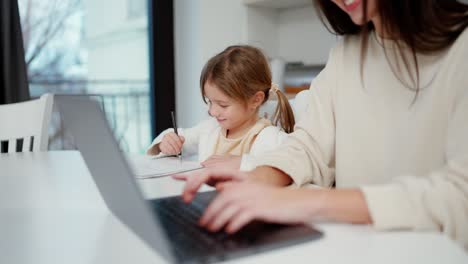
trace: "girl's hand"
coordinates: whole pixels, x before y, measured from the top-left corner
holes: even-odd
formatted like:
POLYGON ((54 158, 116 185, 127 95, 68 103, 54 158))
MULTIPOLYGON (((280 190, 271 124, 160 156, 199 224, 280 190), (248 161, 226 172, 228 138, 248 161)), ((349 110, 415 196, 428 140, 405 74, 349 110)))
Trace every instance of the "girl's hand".
POLYGON ((230 169, 234 169, 238 170, 240 168, 242 156, 232 155, 212 155, 206 160, 202 162, 201 163, 202 166, 209 168, 216 167, 220 167, 230 169))
POLYGON ((159 144, 159 148, 162 153, 169 155, 176 155, 180 153, 181 153, 182 147, 185 140, 185 138, 181 136, 179 136, 173 132, 172 132, 165 134, 162 140, 159 144))
POLYGON ((270 186, 251 181, 244 181, 240 182, 235 182, 225 183, 221 188, 217 188, 219 193, 205 211, 199 222, 200 225, 211 231, 215 232, 224 228, 227 233, 235 233, 247 224, 253 220, 261 220, 267 222, 289 224, 303 223, 311 220, 320 208, 321 201, 326 193, 319 190, 294 190, 270 186))
POLYGON ((206 169, 198 170, 190 173, 176 174, 171 177, 175 178, 173 179, 186 181, 182 196, 185 202, 191 202, 199 189, 203 184, 207 184, 213 186, 220 187, 227 182, 239 182, 247 180, 247 173, 237 170, 221 168, 208 168, 206 169))

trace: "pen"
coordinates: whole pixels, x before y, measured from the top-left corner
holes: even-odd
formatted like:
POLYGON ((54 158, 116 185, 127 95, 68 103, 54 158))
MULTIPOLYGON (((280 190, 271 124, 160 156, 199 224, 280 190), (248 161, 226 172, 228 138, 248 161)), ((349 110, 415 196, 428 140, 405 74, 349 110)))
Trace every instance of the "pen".
MULTIPOLYGON (((175 112, 173 111, 171 111, 172 122, 176 136, 177 135, 178 137, 179 133, 178 135, 178 130, 175 116, 175 112)), ((177 155, 181 161, 182 159, 182 151, 179 151, 181 152, 177 155)))

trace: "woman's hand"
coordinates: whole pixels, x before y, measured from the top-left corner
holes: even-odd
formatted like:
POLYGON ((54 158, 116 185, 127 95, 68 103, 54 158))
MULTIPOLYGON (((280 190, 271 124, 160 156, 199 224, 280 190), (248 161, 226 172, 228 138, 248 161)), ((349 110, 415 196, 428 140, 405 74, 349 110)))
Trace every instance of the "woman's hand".
POLYGON ((179 136, 173 132, 172 132, 165 134, 162 140, 159 144, 159 148, 162 153, 170 155, 176 155, 180 153, 181 153, 182 147, 185 140, 185 138, 181 136, 179 136))
POLYGON ((233 181, 234 182, 239 182, 247 180, 248 176, 247 173, 237 170, 221 168, 208 168, 189 173, 179 174, 172 175, 173 179, 186 181, 182 196, 185 202, 189 202, 192 201, 200 187, 204 184, 207 184, 212 186, 216 186, 220 188, 224 183, 233 181))
POLYGON ((317 213, 327 191, 318 190, 304 189, 295 190, 283 188, 275 187, 250 181, 244 181, 242 182, 235 182, 225 183, 221 188, 217 188, 219 193, 205 211, 199 222, 200 225, 214 232, 221 230, 223 227, 227 233, 235 233, 247 224, 253 220, 258 220, 275 223, 293 224, 311 221, 317 213))
POLYGON ((343 222, 359 224, 368 224, 372 222, 363 193, 358 189, 346 189, 338 190, 302 188, 298 189, 290 189, 268 185, 249 174, 237 170, 216 168, 199 170, 195 173, 174 175, 173 178, 187 181, 183 193, 183 198, 186 203, 192 201, 201 185, 205 183, 216 187, 219 193, 206 209, 200 220, 200 225, 212 231, 218 231, 224 228, 227 233, 234 233, 253 220, 259 220, 267 222, 289 224, 302 223, 314 220, 330 220, 334 222, 343 222))
POLYGON ((202 166, 209 168, 216 167, 220 167, 228 169, 239 169, 241 164, 242 157, 241 156, 233 155, 212 155, 206 160, 202 162, 201 163, 202 166))

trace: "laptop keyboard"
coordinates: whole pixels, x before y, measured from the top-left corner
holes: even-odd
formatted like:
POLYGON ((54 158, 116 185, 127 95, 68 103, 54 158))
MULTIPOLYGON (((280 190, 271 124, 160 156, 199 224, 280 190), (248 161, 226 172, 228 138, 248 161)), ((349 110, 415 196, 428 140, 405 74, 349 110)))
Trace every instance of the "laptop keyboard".
POLYGON ((176 251, 180 254, 184 254, 189 248, 193 254, 198 251, 206 253, 208 251, 221 252, 225 250, 233 250, 237 248, 241 248, 249 245, 251 240, 249 234, 235 235, 229 235, 224 232, 210 232, 198 226, 198 222, 204 210, 214 196, 213 192, 199 194, 190 204, 184 203, 180 197, 174 197, 152 200, 151 202, 154 210, 159 216, 160 221, 176 251))
POLYGON ((181 262, 200 262, 205 263, 227 259, 292 245, 307 241, 314 240, 322 236, 321 232, 304 225, 288 225, 273 224, 257 221, 251 222, 235 234, 229 235, 224 232, 210 232, 199 226, 198 222, 202 214, 212 199, 216 196, 216 191, 210 192, 198 193, 193 201, 189 204, 184 203, 180 196, 151 200, 151 205, 168 237, 169 241, 177 259, 181 262))

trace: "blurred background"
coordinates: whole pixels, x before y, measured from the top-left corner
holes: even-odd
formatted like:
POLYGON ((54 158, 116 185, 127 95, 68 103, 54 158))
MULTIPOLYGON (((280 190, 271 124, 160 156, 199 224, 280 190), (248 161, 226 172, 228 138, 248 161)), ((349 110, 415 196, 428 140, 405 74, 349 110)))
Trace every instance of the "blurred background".
MULTIPOLYGON (((155 135, 170 125, 169 114, 171 110, 176 110, 179 126, 184 127, 192 126, 207 117, 206 108, 201 99, 198 83, 201 70, 207 59, 230 45, 237 44, 251 44, 262 48, 270 59, 274 80, 292 99, 297 92, 309 88, 310 82, 324 66, 330 49, 338 39, 324 28, 310 0, 149 0, 18 0, 29 86, 31 97, 39 97, 42 93, 72 94, 78 96, 91 96, 100 101, 122 150, 132 153, 143 153, 155 135)), ((59 115, 54 113, 49 144, 49 149, 68 149, 74 147, 61 128, 59 115)))

